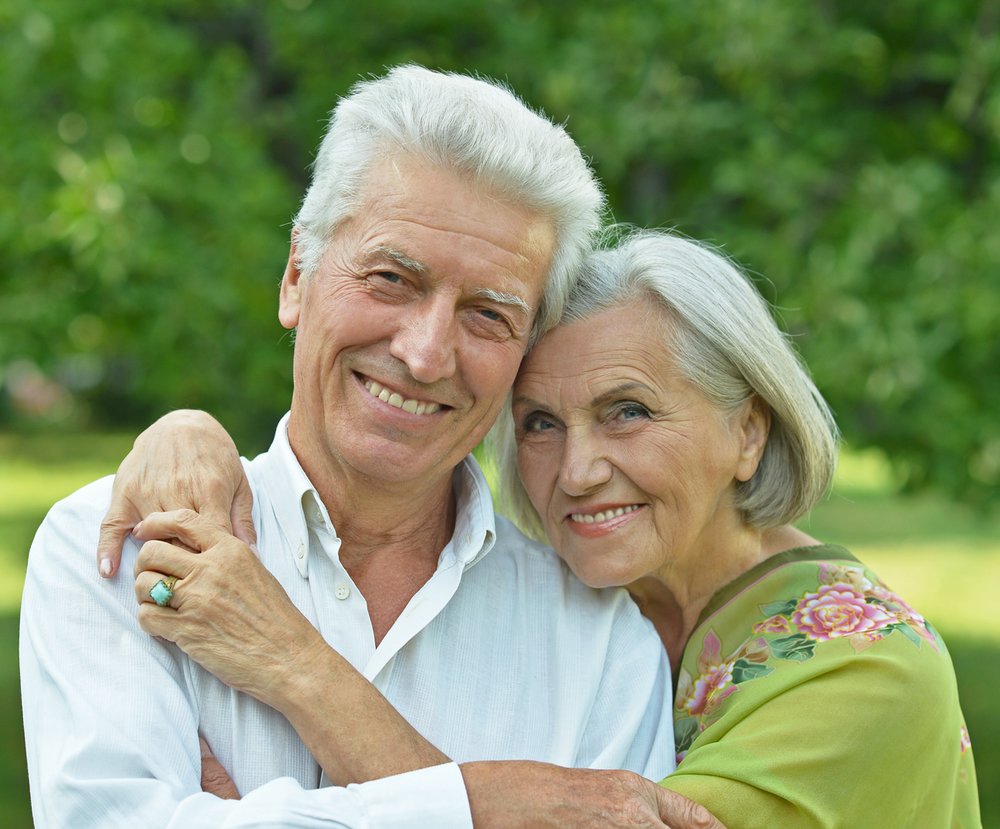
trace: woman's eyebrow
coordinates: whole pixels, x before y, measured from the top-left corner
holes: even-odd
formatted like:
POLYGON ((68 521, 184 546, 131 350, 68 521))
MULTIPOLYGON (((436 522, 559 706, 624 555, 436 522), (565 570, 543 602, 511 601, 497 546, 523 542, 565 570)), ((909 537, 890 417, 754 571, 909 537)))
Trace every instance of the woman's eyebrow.
POLYGON ((591 401, 591 406, 598 406, 609 401, 637 392, 653 393, 652 389, 644 383, 636 381, 627 381, 604 391, 591 401))
POLYGON ((526 407, 534 409, 542 409, 546 408, 544 405, 530 397, 523 395, 513 395, 511 401, 511 407, 512 411, 516 407, 526 407))

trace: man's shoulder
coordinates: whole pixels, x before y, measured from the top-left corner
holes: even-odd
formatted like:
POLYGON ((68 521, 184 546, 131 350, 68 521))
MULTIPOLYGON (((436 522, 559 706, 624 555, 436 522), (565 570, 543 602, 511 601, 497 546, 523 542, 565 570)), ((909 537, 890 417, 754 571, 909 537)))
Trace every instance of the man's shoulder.
POLYGON ((576 589, 580 584, 563 561, 559 557, 552 548, 525 535, 510 520, 499 514, 495 514, 495 529, 496 537, 492 548, 488 555, 483 558, 482 564, 488 564, 490 569, 502 569, 513 573, 515 569, 528 571, 555 584, 564 585, 570 589, 576 589))
POLYGON ((114 475, 107 475, 85 485, 54 503, 43 521, 42 526, 71 523, 81 529, 92 525, 95 537, 99 531, 99 526, 110 504, 114 475))
POLYGON ((114 477, 109 475, 85 485, 54 504, 37 530, 29 552, 24 597, 26 603, 46 597, 68 589, 79 599, 82 595, 115 594, 122 602, 134 604, 131 573, 138 544, 129 535, 124 543, 121 571, 114 579, 107 580, 99 578, 96 571, 96 552, 101 523, 109 505, 114 477))
POLYGON ((518 596, 523 601, 536 601, 541 598, 550 603, 556 613, 572 615, 623 617, 633 621, 640 614, 624 588, 592 588, 582 583, 552 548, 526 536, 509 520, 497 513, 495 517, 496 540, 492 551, 471 569, 470 573, 483 569, 477 576, 489 582, 492 589, 518 596))

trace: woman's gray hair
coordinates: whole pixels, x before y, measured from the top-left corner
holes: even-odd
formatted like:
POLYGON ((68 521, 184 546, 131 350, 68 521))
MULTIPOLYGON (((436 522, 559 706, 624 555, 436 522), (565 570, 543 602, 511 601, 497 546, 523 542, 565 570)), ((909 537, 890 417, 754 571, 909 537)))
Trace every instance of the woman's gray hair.
MULTIPOLYGON (((736 505, 749 525, 762 529, 788 524, 805 515, 828 490, 836 467, 838 432, 832 413, 789 340, 778 327, 766 302, 751 282, 726 256, 704 245, 665 231, 630 231, 614 248, 595 250, 587 260, 561 320, 568 324, 643 297, 662 310, 671 324, 663 336, 681 371, 723 414, 731 413, 755 395, 769 407, 771 418, 769 435, 758 469, 751 479, 736 485, 736 505)), ((518 477, 513 423, 508 401, 490 438, 499 466, 501 506, 526 532, 544 539, 544 528, 518 477)))
POLYGON ((413 64, 394 68, 386 76, 360 82, 335 107, 314 164, 313 178, 295 222, 297 264, 303 275, 312 275, 322 258, 335 228, 358 208, 366 172, 378 161, 398 153, 410 154, 459 173, 515 205, 522 206, 551 222, 555 235, 554 253, 532 333, 532 340, 557 323, 583 257, 592 247, 605 207, 604 193, 578 147, 563 128, 530 109, 505 86, 487 79, 431 71, 413 64))

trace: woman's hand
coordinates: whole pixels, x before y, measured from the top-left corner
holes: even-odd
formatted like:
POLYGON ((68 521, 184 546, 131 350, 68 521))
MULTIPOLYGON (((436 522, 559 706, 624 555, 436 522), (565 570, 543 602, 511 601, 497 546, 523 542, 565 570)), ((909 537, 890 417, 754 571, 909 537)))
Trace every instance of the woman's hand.
POLYGON ((180 410, 165 415, 138 436, 131 451, 122 462, 115 477, 111 503, 102 523, 97 552, 98 570, 103 577, 112 577, 119 567, 124 538, 149 513, 184 508, 193 509, 234 534, 250 546, 256 543, 256 535, 252 520, 252 495, 234 443, 222 426, 207 413, 190 410, 180 410))
POLYGON ((205 739, 199 736, 201 751, 202 766, 201 783, 203 791, 223 799, 240 799, 240 795, 229 774, 223 766, 215 757, 205 739))

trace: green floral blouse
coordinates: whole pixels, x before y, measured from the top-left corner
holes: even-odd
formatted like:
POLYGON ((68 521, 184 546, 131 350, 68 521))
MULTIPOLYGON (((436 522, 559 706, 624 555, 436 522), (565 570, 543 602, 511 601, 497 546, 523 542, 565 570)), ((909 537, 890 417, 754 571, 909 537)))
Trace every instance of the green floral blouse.
POLYGON ((684 651, 676 687, 674 716, 679 768, 662 785, 705 805, 731 829, 746 827, 919 827, 923 829, 981 826, 972 749, 959 704, 954 672, 945 644, 927 620, 843 548, 825 545, 786 551, 760 564, 716 594, 704 611, 684 651))

